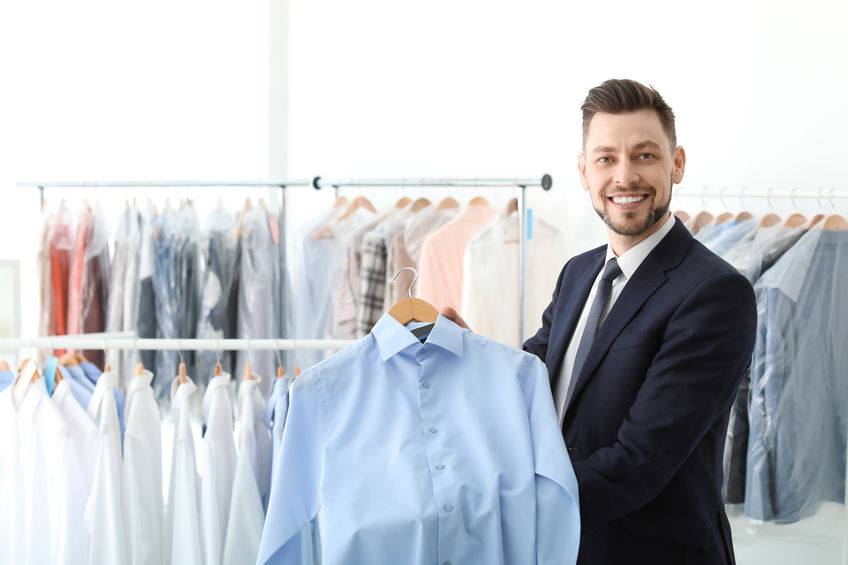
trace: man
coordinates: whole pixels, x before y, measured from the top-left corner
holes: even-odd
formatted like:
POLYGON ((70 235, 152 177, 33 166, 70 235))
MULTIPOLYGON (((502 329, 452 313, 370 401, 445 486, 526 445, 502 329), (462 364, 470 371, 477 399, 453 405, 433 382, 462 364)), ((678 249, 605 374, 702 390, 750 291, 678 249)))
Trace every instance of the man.
MULTIPOLYGON (((583 104, 583 149, 578 159, 579 175, 596 211, 607 225, 609 244, 572 258, 564 266, 538 332, 524 344, 524 349, 539 356, 547 365, 556 406, 579 485, 582 530, 579 564, 734 564, 731 534, 721 498, 722 457, 729 412, 738 384, 751 359, 756 325, 756 306, 753 290, 745 278, 699 243, 669 211, 672 187, 682 181, 687 155, 677 144, 673 112, 655 90, 631 80, 609 80, 591 90, 583 104)), ((465 325, 456 312, 446 309, 444 314, 465 325)))

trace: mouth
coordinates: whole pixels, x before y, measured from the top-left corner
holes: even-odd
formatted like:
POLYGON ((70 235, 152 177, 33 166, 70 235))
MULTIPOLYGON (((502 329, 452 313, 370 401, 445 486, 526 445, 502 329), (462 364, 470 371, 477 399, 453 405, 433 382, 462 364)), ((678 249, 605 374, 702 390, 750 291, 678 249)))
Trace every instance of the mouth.
POLYGON ((617 208, 624 210, 632 210, 636 209, 648 200, 649 194, 645 193, 633 193, 629 194, 617 194, 612 196, 608 196, 607 200, 617 208))

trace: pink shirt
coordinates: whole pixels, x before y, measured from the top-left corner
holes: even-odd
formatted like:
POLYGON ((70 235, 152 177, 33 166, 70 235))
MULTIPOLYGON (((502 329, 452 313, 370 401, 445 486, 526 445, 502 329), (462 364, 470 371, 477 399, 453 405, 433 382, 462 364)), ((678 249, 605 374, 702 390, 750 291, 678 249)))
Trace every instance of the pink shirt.
POLYGON ((469 206, 456 217, 428 236, 424 242, 418 266, 419 278, 415 288, 416 296, 429 302, 438 309, 449 306, 460 312, 463 286, 463 259, 468 242, 494 220, 497 214, 494 208, 487 204, 469 206))

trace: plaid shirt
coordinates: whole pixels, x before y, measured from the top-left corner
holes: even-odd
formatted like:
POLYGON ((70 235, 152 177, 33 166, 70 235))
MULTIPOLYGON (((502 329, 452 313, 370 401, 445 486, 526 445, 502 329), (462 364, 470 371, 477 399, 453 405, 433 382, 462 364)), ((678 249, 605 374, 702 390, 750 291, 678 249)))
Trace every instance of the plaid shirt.
POLYGON ((383 230, 378 228, 364 235, 361 249, 360 280, 360 297, 357 320, 357 326, 360 334, 364 335, 370 332, 375 323, 380 319, 384 310, 384 301, 387 271, 387 248, 383 230))

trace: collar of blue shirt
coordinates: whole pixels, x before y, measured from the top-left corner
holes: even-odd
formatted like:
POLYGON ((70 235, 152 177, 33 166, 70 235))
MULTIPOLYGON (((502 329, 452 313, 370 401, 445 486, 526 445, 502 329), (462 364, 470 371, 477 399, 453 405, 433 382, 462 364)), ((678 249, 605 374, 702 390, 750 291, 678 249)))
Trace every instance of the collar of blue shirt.
POLYGON ((443 316, 439 315, 423 346, 412 332, 387 313, 384 313, 372 329, 371 333, 374 337, 380 352, 381 359, 385 362, 396 354, 413 345, 420 347, 431 345, 437 346, 461 358, 463 351, 463 329, 443 316))

